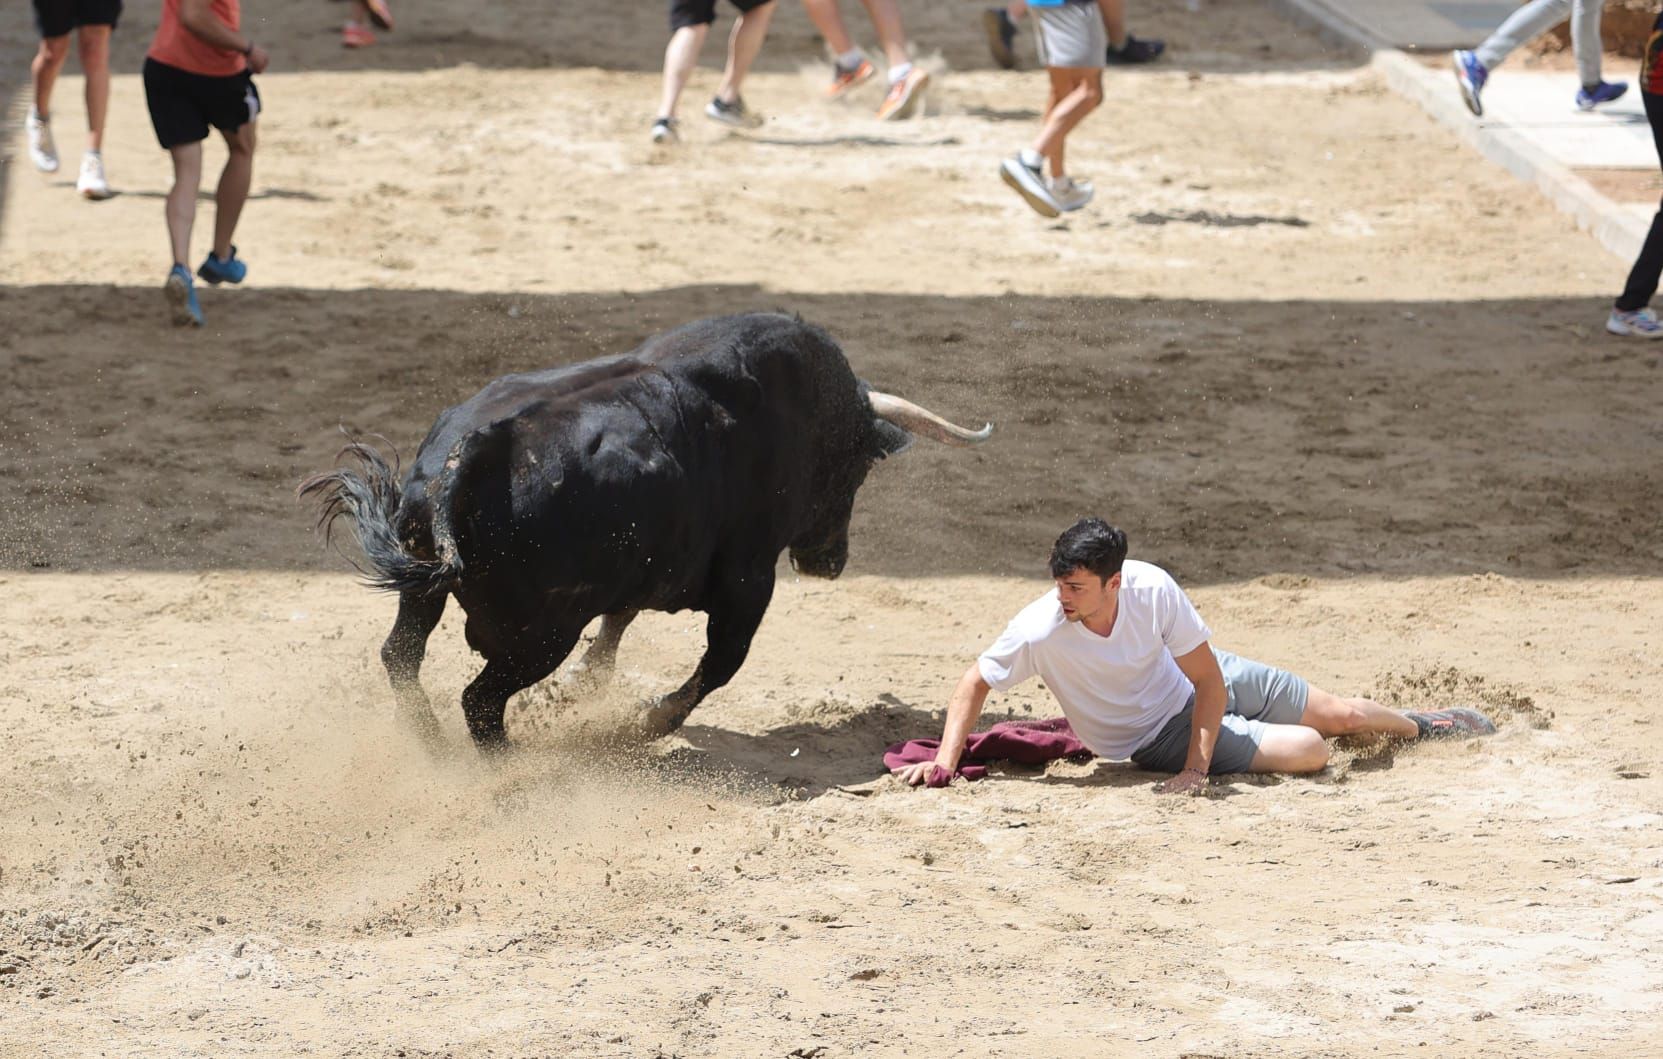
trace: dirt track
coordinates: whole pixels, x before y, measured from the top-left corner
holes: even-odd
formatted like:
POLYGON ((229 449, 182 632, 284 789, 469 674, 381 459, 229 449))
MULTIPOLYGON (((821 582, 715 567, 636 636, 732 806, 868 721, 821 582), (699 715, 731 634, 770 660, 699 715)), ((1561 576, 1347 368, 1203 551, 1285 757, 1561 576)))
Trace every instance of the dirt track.
MULTIPOLYGON (((367 56, 340 55, 330 30, 340 5, 283 5, 261 31, 276 45, 255 195, 238 240, 253 268, 247 290, 207 292, 204 333, 167 328, 159 300, 165 160, 150 139, 136 77, 119 81, 108 156, 121 198, 93 207, 13 161, 0 220, 0 476, 0 732, 0 1055, 1050 1055, 1552 1056, 1656 1051, 1663 933, 1659 684, 1658 354, 1606 339, 1599 318, 1626 267, 1392 95, 1369 72, 1246 2, 1139 4, 1138 28, 1174 41, 1174 62, 1110 79, 1110 104, 1083 128, 1074 156, 1101 199, 1064 225, 1039 222, 996 180, 995 160, 1030 135, 1039 75, 989 71, 970 5, 914 0, 903 9, 939 84, 926 119, 890 127, 814 98, 822 72, 800 9, 785 9, 749 99, 774 117, 754 138, 700 127, 672 154, 645 143, 663 31, 656 3, 579 12, 500 3, 475 21, 420 0, 399 5, 400 32, 367 56), (474 670, 453 611, 436 634, 425 678, 459 754, 434 763, 396 732, 376 651, 393 611, 318 547, 291 487, 330 460, 342 422, 412 449, 437 411, 501 372, 621 350, 684 319, 756 307, 794 310, 837 334, 863 376, 963 420, 995 419, 996 440, 971 455, 921 446, 877 469, 857 502, 850 573, 832 585, 785 578, 746 667, 675 739, 620 756, 585 741, 632 701, 679 683, 698 655, 696 615, 649 616, 625 640, 616 692, 578 702, 556 680, 510 705, 517 756, 494 768, 467 753, 454 698, 474 670), (1121 765, 1066 766, 928 793, 879 775, 886 742, 939 732, 939 710, 962 667, 1044 583, 1040 563, 1056 530, 1082 512, 1104 512, 1185 582, 1224 646, 1402 705, 1480 702, 1503 724, 1494 740, 1395 749, 1345 748, 1320 778, 1227 780, 1204 801, 1163 801, 1148 775, 1121 765)), ((1055 712, 1033 684, 991 703, 991 719, 1055 712)), ((134 69, 154 4, 130 5, 118 62, 134 69)), ((68 161, 80 86, 66 80, 56 103, 68 161)), ((0 12, 0 52, 29 38, 25 11, 0 12)))

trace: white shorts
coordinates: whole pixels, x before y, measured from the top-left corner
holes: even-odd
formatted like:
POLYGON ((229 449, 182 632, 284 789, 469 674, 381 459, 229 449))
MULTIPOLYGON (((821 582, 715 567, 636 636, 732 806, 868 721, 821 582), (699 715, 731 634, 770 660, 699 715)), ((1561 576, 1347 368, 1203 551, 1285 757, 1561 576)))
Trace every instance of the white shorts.
POLYGON ((1041 64, 1049 68, 1102 68, 1106 66, 1107 34, 1098 5, 1095 1, 1088 3, 1067 3, 1060 6, 1029 6, 1029 12, 1034 18, 1036 40, 1041 64))

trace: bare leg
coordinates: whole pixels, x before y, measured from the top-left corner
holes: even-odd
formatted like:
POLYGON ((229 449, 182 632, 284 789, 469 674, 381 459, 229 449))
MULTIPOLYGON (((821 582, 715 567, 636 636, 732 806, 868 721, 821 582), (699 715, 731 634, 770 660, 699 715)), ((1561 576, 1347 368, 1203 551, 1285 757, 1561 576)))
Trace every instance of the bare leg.
POLYGON ((50 97, 57 78, 69 54, 70 48, 69 34, 42 40, 31 64, 31 74, 33 87, 35 112, 42 118, 50 118, 50 97))
POLYGON ((174 170, 174 183, 166 198, 165 214, 174 264, 189 267, 191 235, 196 211, 196 197, 201 181, 202 157, 202 143, 198 142, 176 146, 170 149, 174 170))
POLYGON ((726 103, 735 103, 740 97, 742 83, 764 42, 776 4, 772 1, 741 14, 735 24, 730 36, 727 63, 717 97, 726 103))
POLYGON ((885 54, 888 66, 892 69, 909 63, 910 59, 907 39, 896 0, 863 0, 885 54))
POLYGON ((217 188, 214 246, 213 253, 221 260, 229 260, 235 230, 250 189, 256 140, 256 121, 244 124, 234 132, 224 134, 230 153, 217 188))
POLYGON ((1267 726, 1267 730, 1250 765, 1250 772, 1306 773, 1320 771, 1329 762, 1330 750, 1322 735, 1315 729, 1304 725, 1272 724, 1267 726))
POLYGON ((1098 0, 1101 15, 1112 48, 1118 51, 1126 46, 1127 40, 1127 32, 1125 26, 1125 0, 1098 0))
POLYGON ((1091 69, 1049 68, 1052 103, 1047 112, 1041 132, 1032 148, 1047 159, 1052 177, 1061 177, 1065 172, 1064 144, 1067 136, 1102 100, 1101 70, 1091 69))
POLYGON ((85 75, 85 94, 88 123, 87 150, 100 152, 106 120, 110 89, 109 55, 111 27, 104 25, 82 26, 77 33, 80 61, 85 75))
POLYGON ((695 26, 685 26, 676 30, 666 48, 661 101, 658 113, 659 117, 674 117, 680 96, 693 70, 709 30, 709 23, 695 26))
POLYGON ((1366 698, 1342 698, 1311 686, 1306 708, 1299 723, 1314 729, 1324 737, 1375 733, 1406 738, 1418 737, 1419 727, 1405 714, 1366 698))
POLYGON ((803 0, 803 5, 808 16, 834 56, 842 56, 855 48, 842 17, 838 0, 803 0))

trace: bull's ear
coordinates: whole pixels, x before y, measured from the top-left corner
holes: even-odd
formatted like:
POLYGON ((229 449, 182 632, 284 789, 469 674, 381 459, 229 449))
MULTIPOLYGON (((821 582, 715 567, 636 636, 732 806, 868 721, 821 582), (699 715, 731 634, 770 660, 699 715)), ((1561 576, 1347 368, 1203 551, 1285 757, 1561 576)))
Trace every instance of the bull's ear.
POLYGON ((913 444, 914 438, 909 432, 886 420, 874 418, 874 433, 876 444, 876 457, 880 459, 903 452, 913 444))

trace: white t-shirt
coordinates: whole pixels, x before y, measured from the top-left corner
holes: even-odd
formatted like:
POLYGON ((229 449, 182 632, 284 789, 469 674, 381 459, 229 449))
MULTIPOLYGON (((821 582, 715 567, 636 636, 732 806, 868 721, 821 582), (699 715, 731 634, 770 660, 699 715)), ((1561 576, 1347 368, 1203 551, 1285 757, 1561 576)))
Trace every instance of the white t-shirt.
POLYGON ((1174 660, 1208 641, 1212 634, 1184 592, 1164 569, 1129 559, 1123 565, 1117 617, 1109 636, 1103 637, 1064 617, 1055 588, 1022 610, 977 661, 981 676, 995 690, 1005 691, 1037 675, 1049 686, 1078 737, 1100 757, 1126 759, 1185 707, 1194 687, 1174 660))

